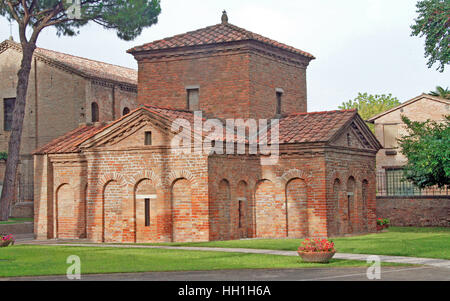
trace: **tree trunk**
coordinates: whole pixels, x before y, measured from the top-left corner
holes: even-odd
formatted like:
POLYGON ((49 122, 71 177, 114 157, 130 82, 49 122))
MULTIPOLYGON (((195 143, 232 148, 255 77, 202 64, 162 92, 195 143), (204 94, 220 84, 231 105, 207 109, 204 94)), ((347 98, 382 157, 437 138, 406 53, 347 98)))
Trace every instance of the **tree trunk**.
POLYGON ((25 113, 26 99, 33 54, 36 47, 35 43, 31 42, 22 42, 22 48, 23 56, 20 69, 18 73, 18 79, 16 99, 13 115, 12 129, 9 141, 8 151, 8 155, 6 163, 6 169, 4 179, 3 188, 0 201, 0 221, 4 221, 8 219, 10 211, 10 206, 15 196, 15 189, 16 177, 19 160, 23 123, 25 113))

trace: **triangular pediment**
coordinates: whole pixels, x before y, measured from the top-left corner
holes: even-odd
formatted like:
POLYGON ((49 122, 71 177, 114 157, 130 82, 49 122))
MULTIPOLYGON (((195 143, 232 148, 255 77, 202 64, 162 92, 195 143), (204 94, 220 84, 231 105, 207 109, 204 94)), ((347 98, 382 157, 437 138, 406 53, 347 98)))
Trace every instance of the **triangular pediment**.
POLYGON ((378 151, 381 147, 381 145, 375 136, 369 128, 358 114, 357 114, 348 122, 330 139, 329 144, 334 146, 357 149, 366 150, 378 151))
POLYGON ((140 108, 125 116, 105 128, 83 143, 80 147, 85 150, 101 148, 108 149, 132 149, 145 147, 145 132, 151 132, 152 147, 169 147, 171 142, 171 138, 176 134, 171 131, 171 122, 167 119, 152 113, 147 110, 140 108))

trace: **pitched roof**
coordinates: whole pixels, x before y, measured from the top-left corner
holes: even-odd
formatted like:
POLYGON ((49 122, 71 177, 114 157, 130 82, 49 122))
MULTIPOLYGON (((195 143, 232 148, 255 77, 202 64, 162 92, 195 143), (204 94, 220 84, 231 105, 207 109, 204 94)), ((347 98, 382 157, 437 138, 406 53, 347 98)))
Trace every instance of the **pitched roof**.
MULTIPOLYGON (((281 118, 279 122, 279 144, 305 143, 328 142, 342 128, 356 116, 357 112, 356 110, 343 110, 341 111, 330 111, 306 113, 295 113, 289 114, 281 118)), ((268 136, 268 142, 270 143, 271 134, 270 130, 267 132, 268 136)))
POLYGON ((417 101, 425 98, 429 100, 434 101, 440 102, 446 104, 450 104, 450 100, 449 100, 442 98, 423 93, 423 94, 420 95, 397 106, 393 108, 374 116, 367 120, 367 122, 369 122, 374 123, 376 119, 377 119, 385 115, 402 108, 413 103, 417 101))
POLYGON ((177 119, 186 119, 192 124, 194 121, 194 116, 192 112, 184 110, 179 110, 171 108, 166 108, 147 105, 146 105, 134 110, 128 114, 106 125, 97 123, 93 125, 84 125, 58 138, 39 148, 33 152, 34 155, 41 154, 53 154, 76 153, 81 151, 79 146, 84 142, 102 131, 113 126, 137 111, 141 110, 145 110, 164 118, 171 122, 175 121, 177 119))
POLYGON ((80 152, 79 145, 86 140, 105 127, 105 125, 85 125, 73 130, 62 136, 39 148, 33 152, 34 155, 39 154, 48 154, 61 153, 59 154, 68 153, 75 153, 80 152))
POLYGON ((298 54, 311 59, 315 59, 315 57, 311 54, 287 45, 262 36, 249 31, 226 22, 178 35, 149 43, 135 47, 126 52, 132 53, 144 51, 159 50, 184 47, 200 46, 241 41, 255 41, 278 48, 285 50, 292 53, 298 54))
MULTIPOLYGON (((62 67, 70 70, 85 77, 107 80, 137 86, 137 71, 133 69, 88 59, 37 47, 35 51, 34 55, 42 59, 50 61, 62 67)), ((13 48, 19 51, 23 51, 20 44, 10 40, 6 40, 0 44, 0 53, 7 48, 13 48)))
MULTIPOLYGON (((330 140, 344 126, 357 114, 357 110, 347 110, 345 111, 336 111, 305 113, 295 113, 287 115, 280 119, 279 136, 279 144, 304 143, 325 142, 330 140)), ((80 145, 97 134, 116 124, 140 110, 144 110, 155 114, 172 122, 179 118, 188 120, 192 125, 194 121, 194 114, 189 111, 153 106, 143 106, 113 122, 108 125, 91 125, 80 127, 53 141, 35 151, 34 154, 52 154, 75 153, 81 151, 80 145)), ((269 143, 271 136, 269 129, 269 143)), ((240 140, 236 134, 235 138, 240 140)))

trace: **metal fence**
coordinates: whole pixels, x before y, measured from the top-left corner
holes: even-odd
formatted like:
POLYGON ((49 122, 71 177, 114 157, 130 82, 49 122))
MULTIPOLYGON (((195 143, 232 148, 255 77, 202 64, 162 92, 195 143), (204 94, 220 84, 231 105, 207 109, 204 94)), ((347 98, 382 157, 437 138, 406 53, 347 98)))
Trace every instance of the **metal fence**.
POLYGON ((388 171, 384 172, 377 172, 377 196, 450 196, 448 187, 444 188, 432 187, 424 189, 420 189, 412 183, 403 178, 403 170, 396 170, 388 171))

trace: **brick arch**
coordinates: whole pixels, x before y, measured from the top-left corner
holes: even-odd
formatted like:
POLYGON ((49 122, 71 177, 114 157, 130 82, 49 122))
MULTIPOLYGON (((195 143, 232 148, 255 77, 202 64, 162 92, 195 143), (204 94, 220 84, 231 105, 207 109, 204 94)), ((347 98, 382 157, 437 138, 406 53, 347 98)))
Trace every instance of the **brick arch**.
POLYGON ((130 182, 126 180, 126 178, 122 175, 118 173, 114 172, 115 173, 103 174, 99 179, 98 184, 103 188, 102 191, 103 192, 106 185, 107 184, 112 181, 116 181, 121 185, 126 185, 130 183, 130 182))
POLYGON ((278 185, 269 179, 262 179, 256 183, 254 193, 255 211, 256 237, 277 238, 286 237, 286 211, 284 199, 282 191, 278 185))
POLYGON ((244 179, 241 179, 237 181, 235 187, 236 187, 236 191, 235 192, 237 197, 240 198, 248 198, 249 194, 250 190, 249 192, 250 183, 249 181, 244 179))
POLYGON ((123 226, 123 222, 122 218, 123 216, 123 207, 124 194, 125 188, 120 181, 120 178, 116 179, 111 179, 104 184, 102 188, 102 242, 115 242, 120 243, 122 242, 123 226))
POLYGON ((292 180, 295 179, 301 179, 305 181, 306 182, 308 182, 311 176, 311 175, 306 172, 302 170, 295 169, 291 169, 287 171, 286 171, 283 175, 277 178, 278 183, 284 187, 292 180))
POLYGON ((135 183, 133 194, 134 220, 133 225, 135 233, 134 237, 134 242, 141 242, 151 240, 154 233, 152 233, 156 228, 157 206, 157 199, 153 198, 145 199, 146 198, 138 199, 137 196, 138 194, 143 195, 157 195, 157 188, 153 180, 149 178, 142 178, 135 183), (146 226, 146 214, 150 214, 148 215, 150 224, 146 226), (149 207, 147 209, 146 207, 148 203, 149 207), (148 212, 146 213, 146 209, 148 212))
POLYGON ((222 240, 229 240, 231 232, 232 224, 231 216, 232 212, 231 187, 230 181, 223 177, 220 181, 216 182, 217 187, 216 192, 217 190, 216 196, 211 204, 213 219, 216 225, 215 229, 218 233, 217 239, 222 240))
POLYGON ((196 184, 197 180, 192 173, 188 170, 177 170, 170 172, 168 176, 167 177, 167 182, 171 188, 176 181, 180 179, 185 179, 190 182, 191 186, 192 185, 196 184))
POLYGON ((354 175, 349 175, 347 179, 344 187, 346 192, 347 192, 346 200, 347 210, 347 233, 353 233, 355 229, 356 223, 355 219, 356 217, 357 190, 358 183, 359 183, 357 179, 354 175))
POLYGON ((148 170, 140 172, 131 178, 130 181, 134 186, 134 190, 135 190, 138 184, 143 180, 147 179, 152 181, 155 187, 163 187, 163 184, 160 176, 156 174, 153 170, 148 170))
POLYGON ((71 184, 65 182, 58 184, 57 188, 55 191, 55 207, 54 211, 55 227, 55 238, 73 238, 73 225, 74 219, 72 214, 74 206, 74 195, 71 184))
POLYGON ((254 232, 254 225, 253 221, 255 205, 254 207, 254 199, 252 195, 252 190, 251 188, 255 181, 248 177, 244 177, 236 181, 234 188, 235 199, 237 200, 235 210, 236 210, 235 223, 237 226, 237 231, 239 234, 239 238, 245 238, 252 237, 254 232))
POLYGON ((335 180, 338 179, 341 183, 342 184, 344 179, 347 177, 340 172, 335 170, 331 172, 329 176, 329 179, 331 179, 331 185, 333 185, 335 180))
POLYGON ((367 232, 368 230, 368 224, 369 216, 368 211, 369 193, 369 189, 370 181, 365 178, 364 178, 361 183, 361 222, 361 228, 362 232, 367 232))
POLYGON ((343 233, 342 226, 342 218, 343 220, 342 214, 343 210, 341 202, 343 202, 342 198, 344 193, 343 186, 343 182, 339 174, 334 175, 332 178, 330 194, 327 201, 327 216, 328 230, 329 236, 334 236, 343 233))
POLYGON ((299 177, 295 177, 290 179, 285 186, 286 210, 287 236, 291 238, 298 238, 307 237, 309 229, 308 210, 308 204, 307 185, 305 180, 299 177))
POLYGON ((249 176, 245 176, 240 178, 239 177, 236 181, 235 180, 233 184, 236 189, 241 182, 245 182, 247 185, 248 192, 251 197, 252 191, 252 187, 255 188, 258 182, 261 181, 254 177, 249 176))
POLYGON ((172 207, 171 222, 172 234, 171 240, 174 242, 182 242, 191 241, 193 237, 192 203, 192 183, 187 179, 183 177, 177 178, 171 183, 170 189, 171 209, 172 207))

